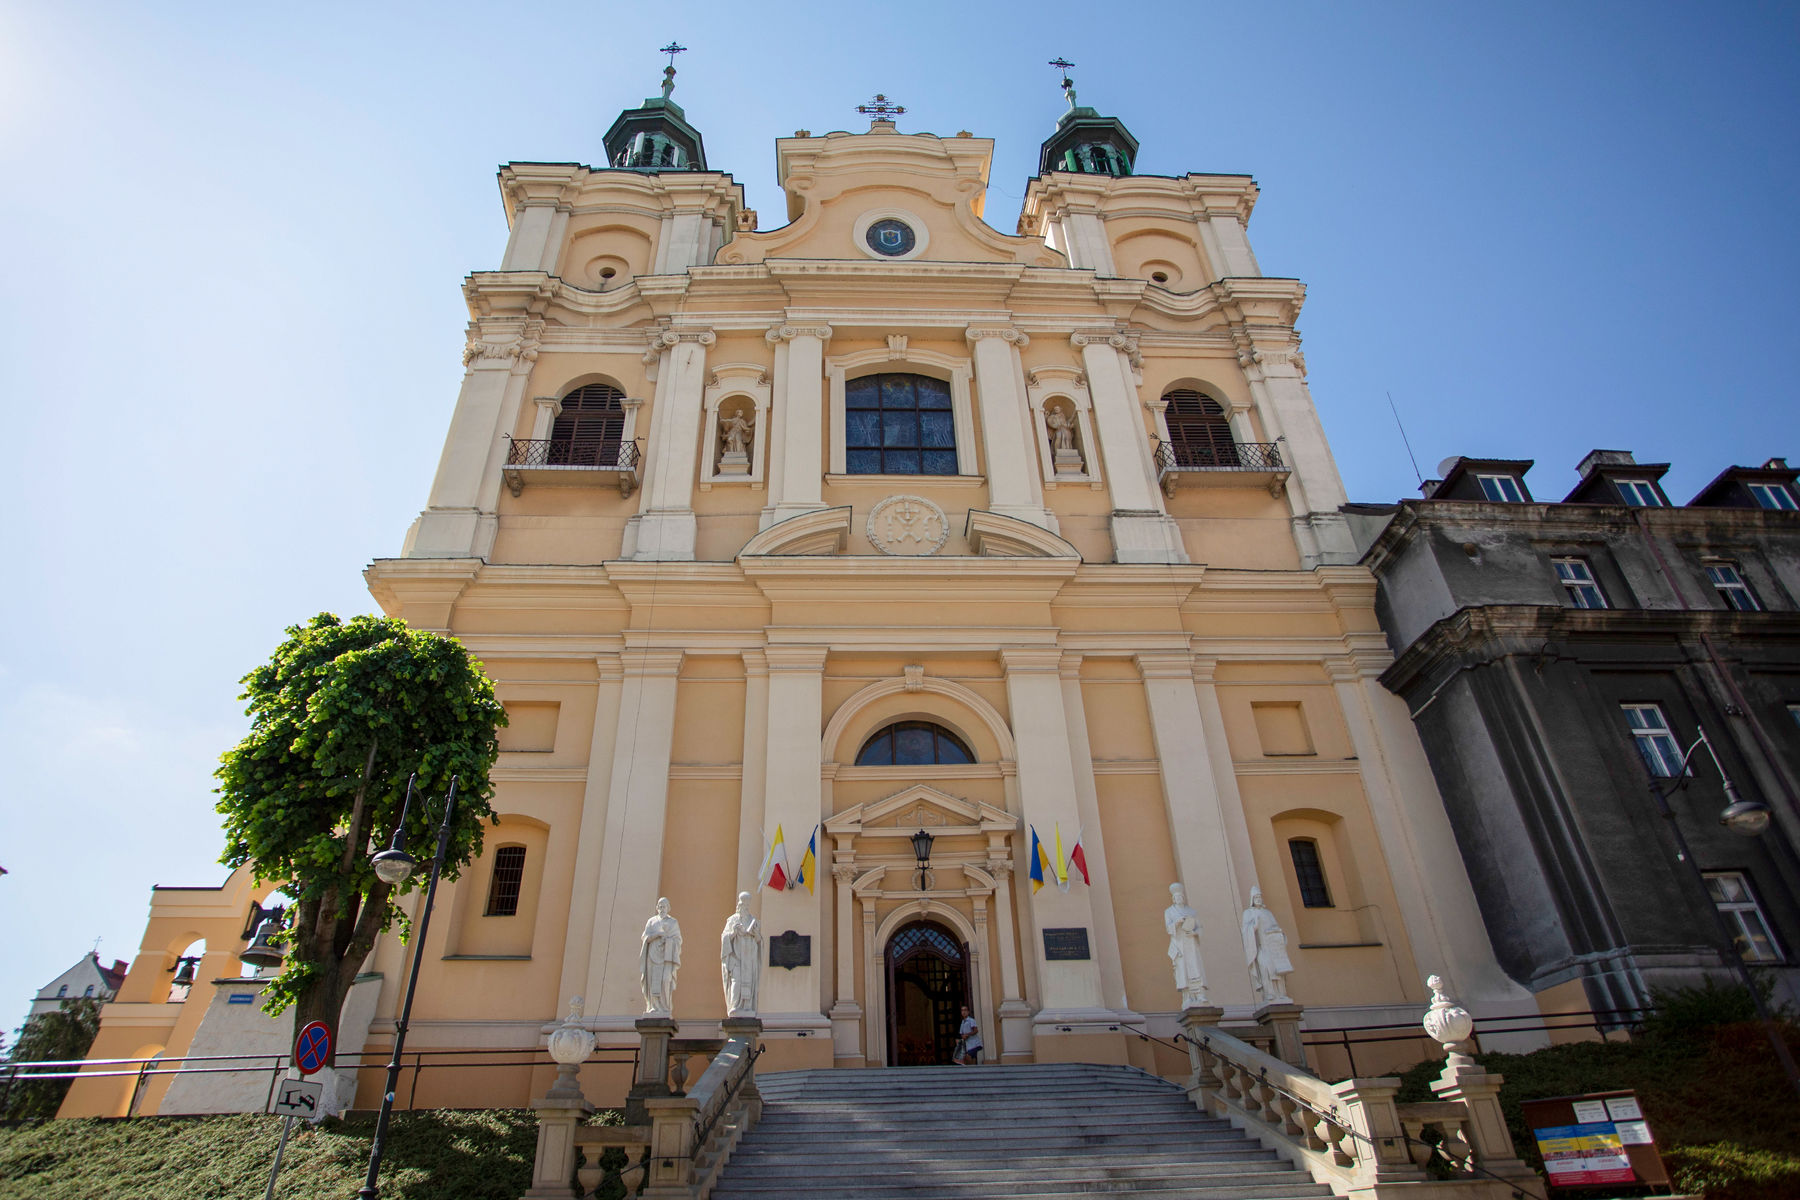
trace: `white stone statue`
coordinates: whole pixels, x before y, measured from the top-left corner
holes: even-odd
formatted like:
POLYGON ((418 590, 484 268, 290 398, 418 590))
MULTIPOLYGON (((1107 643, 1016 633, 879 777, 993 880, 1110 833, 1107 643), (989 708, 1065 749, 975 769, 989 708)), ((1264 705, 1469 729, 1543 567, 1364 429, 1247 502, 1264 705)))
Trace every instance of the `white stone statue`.
POLYGON ((1053 450, 1059 453, 1074 451, 1074 420, 1062 406, 1052 406, 1046 410, 1045 422, 1051 432, 1053 450))
POLYGON ((665 1015, 672 1013, 672 1000, 681 959, 681 932, 677 920, 670 915, 669 900, 661 897, 657 902, 657 912, 647 922, 643 933, 640 954, 640 969, 642 988, 648 1013, 665 1015))
POLYGON ((736 910, 726 921, 721 938, 721 961, 722 979, 728 1016, 755 1016, 762 958, 763 934, 759 921, 749 911, 751 896, 747 891, 738 895, 736 910))
POLYGON ((1250 906, 1244 913, 1241 922, 1244 949, 1254 991, 1262 1003, 1287 1003, 1292 1001, 1286 991, 1283 977, 1292 972, 1293 967, 1287 951, 1287 938, 1274 916, 1265 906, 1260 887, 1252 887, 1250 906))
POLYGON ((1170 938, 1167 952, 1173 967, 1175 983, 1180 995, 1183 1008, 1207 1006, 1207 1000, 1200 942, 1203 926, 1194 909, 1187 905, 1184 888, 1180 883, 1170 884, 1171 904, 1164 912, 1165 928, 1170 938))
POLYGON ((746 455, 752 428, 751 423, 745 418, 740 410, 734 410, 721 418, 720 430, 724 452, 731 455, 746 455))

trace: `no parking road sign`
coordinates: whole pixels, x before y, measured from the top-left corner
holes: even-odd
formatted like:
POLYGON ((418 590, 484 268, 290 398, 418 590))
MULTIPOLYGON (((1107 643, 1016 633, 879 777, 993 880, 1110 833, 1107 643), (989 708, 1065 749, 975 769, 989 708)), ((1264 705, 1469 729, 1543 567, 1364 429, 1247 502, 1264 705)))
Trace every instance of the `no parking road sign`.
POLYGON ((296 1040, 293 1056, 294 1065, 303 1076, 311 1075, 324 1067, 331 1055, 331 1034, 323 1023, 314 1021, 302 1028, 296 1040))

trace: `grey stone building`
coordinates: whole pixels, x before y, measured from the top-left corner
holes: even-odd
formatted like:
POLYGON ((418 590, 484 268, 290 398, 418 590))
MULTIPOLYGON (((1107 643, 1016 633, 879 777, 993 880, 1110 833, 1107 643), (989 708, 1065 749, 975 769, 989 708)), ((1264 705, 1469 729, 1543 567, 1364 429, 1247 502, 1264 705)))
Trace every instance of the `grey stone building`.
POLYGON ((1561 501, 1537 500, 1526 485, 1529 460, 1447 459, 1421 499, 1346 508, 1368 546, 1363 559, 1379 580, 1378 612, 1397 659, 1381 681, 1406 701, 1422 736, 1501 963, 1515 979, 1565 1010, 1639 1008, 1655 987, 1690 982, 1725 958, 1716 909, 1751 965, 1771 968, 1786 998, 1800 994, 1800 596, 1800 516, 1795 471, 1780 459, 1724 471, 1686 505, 1672 505, 1660 482, 1668 464, 1639 464, 1628 451, 1594 451, 1580 463, 1580 483, 1561 501), (1742 836, 1720 824, 1726 800, 1719 770, 1701 745, 1670 805, 1705 882, 1682 860, 1650 788, 1669 784, 1701 729, 1740 794, 1774 811, 1762 836, 1742 836))

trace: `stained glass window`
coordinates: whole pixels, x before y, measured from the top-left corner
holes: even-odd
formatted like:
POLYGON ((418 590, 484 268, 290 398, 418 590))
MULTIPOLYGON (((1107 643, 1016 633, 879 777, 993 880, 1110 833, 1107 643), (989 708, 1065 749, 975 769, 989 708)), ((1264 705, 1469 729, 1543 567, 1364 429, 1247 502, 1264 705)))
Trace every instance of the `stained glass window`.
POLYGON ((936 724, 920 721, 902 721, 885 726, 866 742, 856 759, 856 765, 933 765, 974 763, 975 759, 968 747, 957 735, 936 724))
POLYGON ((934 378, 907 374, 881 374, 850 379, 845 386, 846 422, 846 468, 850 474, 953 475, 958 473, 954 421, 949 383, 934 378))

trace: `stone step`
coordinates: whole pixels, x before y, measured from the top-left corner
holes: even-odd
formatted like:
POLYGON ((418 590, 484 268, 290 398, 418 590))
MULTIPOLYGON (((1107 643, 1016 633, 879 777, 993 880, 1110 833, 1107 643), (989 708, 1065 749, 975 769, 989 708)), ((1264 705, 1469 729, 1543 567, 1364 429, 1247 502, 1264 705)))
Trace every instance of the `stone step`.
MULTIPOLYGON (((978 1161, 922 1162, 915 1158, 901 1169, 911 1178, 974 1183, 1023 1177, 1045 1181, 1076 1179, 1170 1179, 1174 1178, 1292 1176, 1295 1170, 1268 1152, 1266 1157, 1214 1161, 1209 1159, 1146 1162, 1139 1156, 1124 1156, 1118 1161, 1098 1156, 1058 1160, 1009 1160, 1002 1156, 984 1156, 978 1161), (1066 1165, 1045 1166, 1042 1161, 1062 1162, 1066 1165)), ((836 1180, 868 1181, 870 1164, 867 1160, 846 1158, 836 1163, 808 1163, 807 1178, 815 1188, 836 1180)), ((783 1181, 782 1163, 774 1159, 742 1164, 735 1176, 743 1184, 763 1179, 783 1181)))
MULTIPOLYGON (((1240 1144, 1241 1136, 1211 1135, 1194 1138, 1179 1135, 1139 1136, 1126 1131, 1114 1130, 1064 1135, 1050 1130, 1032 1130, 1001 1141, 985 1136, 942 1140, 942 1146, 960 1155, 992 1151, 1012 1157, 1028 1152, 1037 1154, 1100 1151, 1117 1154, 1164 1150, 1175 1144, 1186 1144, 1193 1148, 1221 1148, 1240 1144)), ((870 1154, 883 1150, 920 1157, 931 1152, 930 1142, 901 1138, 881 1139, 861 1137, 836 1139, 842 1146, 853 1147, 856 1154, 870 1154)), ((772 1153, 781 1154, 803 1153, 821 1143, 818 1137, 798 1139, 760 1139, 753 1130, 734 1154, 772 1153)))
MULTIPOLYGON (((1161 1200, 1313 1200, 1333 1195, 1327 1186, 1307 1182, 1298 1174, 1291 1182, 1223 1183, 1216 1186, 1195 1186, 1185 1181, 1123 1180, 1078 1180, 1065 1182, 1020 1180, 1017 1186, 999 1190, 995 1184, 949 1185, 930 1183, 915 1189, 894 1178, 871 1181, 865 1185, 834 1188, 831 1194, 844 1200, 984 1200, 988 1197, 1005 1196, 1012 1200, 1035 1200, 1052 1197, 1107 1195, 1120 1196, 1153 1196, 1161 1200)), ((773 1189, 747 1189, 727 1177, 711 1193, 712 1200, 750 1200, 772 1194, 773 1189)), ((798 1181, 781 1187, 805 1192, 809 1185, 798 1181)))
POLYGON ((784 1106, 765 1105, 765 1123, 813 1127, 910 1128, 985 1126, 997 1128, 1012 1127, 1025 1120, 1038 1124, 1060 1123, 1117 1125, 1178 1122, 1188 1128, 1227 1130, 1231 1127, 1225 1121, 1200 1117, 1191 1106, 1185 1112, 1175 1108, 1141 1108, 1121 1110, 1032 1107, 1021 1106, 1002 1113, 984 1109, 963 1114, 952 1108, 918 1109, 897 1112, 874 1107, 845 1110, 812 1109, 798 1112, 784 1106))
MULTIPOLYGON (((1279 1161, 1273 1152, 1251 1143, 1214 1149, 1200 1148, 1171 1151, 1167 1147, 1113 1154, 1088 1150, 1071 1154, 1041 1153, 1037 1154, 995 1153, 982 1160, 990 1165, 1002 1164, 1009 1170, 1028 1171, 1088 1170, 1103 1164, 1121 1164, 1173 1170, 1188 1165, 1224 1164, 1253 1166, 1279 1161)), ((733 1169, 760 1170, 792 1164, 803 1165, 808 1172, 860 1168, 874 1166, 904 1168, 935 1160, 921 1154, 919 1147, 888 1148, 866 1151, 844 1148, 774 1154, 740 1148, 730 1159, 733 1169)))

